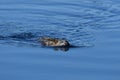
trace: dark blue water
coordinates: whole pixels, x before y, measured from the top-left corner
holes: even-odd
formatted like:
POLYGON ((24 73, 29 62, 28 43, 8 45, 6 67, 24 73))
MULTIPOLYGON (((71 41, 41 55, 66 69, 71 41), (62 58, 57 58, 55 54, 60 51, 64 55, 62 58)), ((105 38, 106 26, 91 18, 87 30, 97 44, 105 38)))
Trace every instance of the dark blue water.
POLYGON ((99 0, 101 1, 93 0, 37 0, 0 0, 0 80, 58 80, 114 80, 120 80, 120 48, 119 50, 120 44, 120 25, 119 27, 120 21, 120 7, 119 0, 99 0), (59 48, 43 48, 38 41, 38 39, 43 36, 48 36, 62 38, 66 38, 72 45, 79 46, 76 48, 63 49, 59 48))

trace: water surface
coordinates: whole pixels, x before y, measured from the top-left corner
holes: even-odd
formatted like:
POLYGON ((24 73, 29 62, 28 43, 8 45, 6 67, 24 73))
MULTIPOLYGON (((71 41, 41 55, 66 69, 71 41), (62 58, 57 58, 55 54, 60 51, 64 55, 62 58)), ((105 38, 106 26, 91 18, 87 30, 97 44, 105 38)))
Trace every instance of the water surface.
POLYGON ((119 27, 120 21, 120 7, 119 0, 105 0, 107 1, 101 0, 100 1, 94 0, 49 0, 11 0, 13 1, 5 0, 0 0, 0 58, 0 80, 41 80, 54 80, 52 79, 61 80, 61 79, 66 80, 120 80, 120 53, 120 48, 119 50, 120 44, 120 25, 119 27), (76 48, 69 48, 65 53, 64 49, 48 48, 41 47, 40 43, 38 41, 39 37, 43 36, 48 36, 62 38, 66 38, 71 44, 77 46, 81 46, 76 48))

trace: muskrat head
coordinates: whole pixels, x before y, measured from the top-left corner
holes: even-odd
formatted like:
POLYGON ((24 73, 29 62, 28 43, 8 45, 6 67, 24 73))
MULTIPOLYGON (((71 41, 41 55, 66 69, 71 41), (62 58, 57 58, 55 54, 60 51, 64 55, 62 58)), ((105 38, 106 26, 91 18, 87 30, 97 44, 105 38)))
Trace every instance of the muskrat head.
POLYGON ((56 45, 65 47, 63 46, 69 46, 69 45, 68 41, 64 40, 58 40, 57 44, 56 45))

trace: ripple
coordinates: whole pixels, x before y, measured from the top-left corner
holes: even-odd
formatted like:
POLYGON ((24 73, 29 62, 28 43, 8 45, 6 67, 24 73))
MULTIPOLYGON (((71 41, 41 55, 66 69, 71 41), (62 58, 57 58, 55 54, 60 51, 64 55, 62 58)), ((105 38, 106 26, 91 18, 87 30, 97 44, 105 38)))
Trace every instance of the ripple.
POLYGON ((119 24, 119 14, 120 10, 119 7, 120 5, 112 1, 98 1, 94 0, 90 1, 91 0, 79 1, 69 2, 63 1, 65 2, 59 1, 54 0, 47 3, 43 2, 45 1, 39 3, 33 2, 35 3, 30 2, 24 3, 5 3, 0 5, 0 15, 1 13, 0 20, 0 40, 7 38, 8 42, 12 40, 12 42, 21 41, 21 42, 32 41, 29 43, 36 43, 37 38, 41 37, 42 36, 48 36, 61 38, 65 38, 70 41, 71 44, 79 46, 84 45, 86 46, 94 44, 95 37, 94 35, 95 33, 91 31, 91 29, 98 30, 120 29, 119 24), (7 4, 8 4, 8 6, 4 6, 7 4), (9 11, 9 15, 8 13, 9 11))

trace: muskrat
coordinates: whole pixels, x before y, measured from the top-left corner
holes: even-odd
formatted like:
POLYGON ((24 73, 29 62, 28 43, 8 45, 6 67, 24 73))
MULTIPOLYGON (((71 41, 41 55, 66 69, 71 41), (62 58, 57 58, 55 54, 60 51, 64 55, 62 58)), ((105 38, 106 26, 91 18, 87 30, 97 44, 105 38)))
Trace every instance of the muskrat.
POLYGON ((51 47, 69 47, 70 46, 69 42, 65 39, 54 38, 50 37, 42 37, 39 39, 40 43, 44 46, 51 47))

